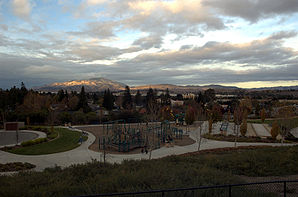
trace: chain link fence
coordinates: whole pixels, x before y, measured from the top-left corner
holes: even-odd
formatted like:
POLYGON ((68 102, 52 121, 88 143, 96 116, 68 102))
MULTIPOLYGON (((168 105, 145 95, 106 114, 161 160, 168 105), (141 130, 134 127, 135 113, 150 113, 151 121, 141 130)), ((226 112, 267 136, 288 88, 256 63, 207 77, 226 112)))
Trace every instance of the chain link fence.
POLYGON ((125 193, 102 194, 94 195, 80 196, 83 197, 100 197, 104 196, 139 197, 200 197, 254 197, 298 197, 298 180, 294 180, 292 181, 277 181, 261 182, 238 184, 224 185, 210 186, 206 186, 190 188, 181 188, 173 189, 157 190, 137 192, 125 193))

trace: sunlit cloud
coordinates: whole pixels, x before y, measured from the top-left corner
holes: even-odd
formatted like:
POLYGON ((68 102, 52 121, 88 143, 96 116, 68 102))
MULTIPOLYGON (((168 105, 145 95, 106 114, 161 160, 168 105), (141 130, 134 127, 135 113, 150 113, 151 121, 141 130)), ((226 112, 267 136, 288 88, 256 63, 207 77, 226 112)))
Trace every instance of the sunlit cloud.
POLYGON ((295 84, 298 77, 297 69, 298 65, 298 6, 297 1, 287 0, 283 1, 275 0, 228 0, 224 1, 214 0, 147 0, 106 0, 52 1, 15 0, 11 1, 2 1, 0 5, 0 69, 1 87, 6 88, 16 80, 28 81, 29 86, 64 80, 87 79, 91 77, 102 76, 131 85, 135 85, 165 83, 198 85, 203 84, 235 84, 243 87, 268 85, 275 81, 279 84, 295 84))

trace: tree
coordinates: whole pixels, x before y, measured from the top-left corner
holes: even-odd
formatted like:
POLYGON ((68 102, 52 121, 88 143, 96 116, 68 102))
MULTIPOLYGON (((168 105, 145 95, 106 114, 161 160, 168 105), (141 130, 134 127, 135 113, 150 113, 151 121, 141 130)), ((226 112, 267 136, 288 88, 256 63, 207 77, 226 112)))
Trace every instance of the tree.
POLYGON ((94 104, 98 104, 99 98, 97 94, 95 93, 92 94, 92 99, 94 104))
POLYGON ((103 107, 105 107, 108 111, 109 109, 109 111, 113 109, 114 105, 114 97, 112 93, 111 93, 109 89, 107 90, 105 90, 104 94, 103 107))
POLYGON ((57 117, 61 124, 62 123, 67 123, 71 122, 72 118, 70 113, 68 112, 62 112, 58 114, 58 117, 57 117))
POLYGON ((241 107, 239 106, 238 105, 234 111, 234 116, 233 114, 234 122, 234 126, 235 142, 235 148, 236 146, 237 140, 239 133, 240 128, 239 128, 243 118, 243 112, 241 107))
POLYGON ((136 105, 141 105, 142 103, 142 97, 139 90, 138 90, 135 96, 135 101, 136 105))
POLYGON ((60 90, 59 90, 57 94, 58 100, 58 102, 61 102, 66 96, 64 93, 63 89, 62 89, 60 90))
POLYGON ((243 99, 240 102, 240 106, 242 113, 242 115, 243 119, 247 119, 248 114, 250 114, 252 110, 252 102, 250 98, 247 97, 243 99))
POLYGON ((177 94, 177 100, 178 100, 182 101, 183 99, 183 95, 181 94, 177 94))
POLYGON ((90 106, 89 108, 88 103, 87 97, 86 95, 84 86, 82 86, 81 91, 79 95, 79 101, 77 106, 77 110, 82 109, 83 109, 84 114, 85 113, 91 111, 90 106))
POLYGON ((273 123, 271 130, 271 135, 273 139, 277 139, 276 138, 280 132, 280 129, 277 121, 275 120, 273 123))
POLYGON ((245 135, 247 131, 247 121, 245 118, 242 122, 241 126, 240 127, 240 132, 242 136, 246 136, 245 135))
POLYGON ((212 132, 212 129, 213 121, 211 117, 209 117, 208 122, 208 126, 209 134, 213 133, 212 132))
POLYGON ((86 118, 85 114, 81 111, 77 111, 73 113, 72 116, 72 121, 76 124, 82 124, 86 123, 86 118))
POLYGON ((293 107, 289 106, 283 106, 285 107, 281 107, 278 112, 279 112, 280 119, 281 117, 280 124, 281 128, 280 133, 282 137, 282 144, 284 140, 288 135, 289 131, 290 131, 292 122, 293 120, 290 118, 294 116, 294 114, 293 107))
POLYGON ((260 113, 260 117, 262 122, 264 123, 266 115, 265 109, 263 107, 260 113))
POLYGON ((189 125, 194 124, 192 123, 196 120, 195 119, 196 114, 194 108, 190 106, 188 106, 185 117, 185 121, 187 125, 189 125))
POLYGON ((204 93, 204 99, 206 103, 213 102, 215 99, 215 90, 213 89, 207 89, 204 93))
POLYGON ((161 113, 161 117, 162 121, 166 120, 170 121, 174 119, 174 116, 172 110, 170 106, 164 106, 163 108, 162 106, 161 113))
POLYGON ((163 94, 162 98, 161 96, 161 101, 162 105, 166 105, 167 106, 171 105, 171 98, 169 90, 169 88, 167 88, 166 93, 167 94, 163 94))
POLYGON ((98 119, 98 117, 96 113, 94 112, 88 112, 86 115, 86 119, 89 124, 91 124, 97 121, 98 119))
POLYGON ((132 107, 132 97, 131 95, 129 86, 127 86, 126 85, 123 99, 122 106, 125 110, 126 109, 130 110, 132 107))
POLYGON ((147 112, 150 118, 148 118, 152 121, 156 121, 158 116, 159 108, 158 104, 156 100, 156 95, 155 90, 154 92, 152 88, 149 88, 149 89, 146 96, 146 104, 147 112))
POLYGON ((77 109, 78 104, 79 100, 78 96, 77 96, 73 94, 72 94, 69 99, 68 104, 69 109, 73 111, 77 109))

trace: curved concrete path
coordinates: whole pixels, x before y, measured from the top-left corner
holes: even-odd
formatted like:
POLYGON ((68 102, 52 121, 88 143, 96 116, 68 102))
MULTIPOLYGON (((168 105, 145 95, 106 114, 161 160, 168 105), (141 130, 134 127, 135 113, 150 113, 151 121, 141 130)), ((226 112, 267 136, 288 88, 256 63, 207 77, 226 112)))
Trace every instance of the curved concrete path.
MULTIPOLYGON (((102 161, 103 153, 93 151, 88 149, 88 148, 96 139, 94 135, 88 132, 88 140, 84 142, 78 147, 70 151, 52 154, 44 155, 31 156, 23 155, 18 155, 2 151, 0 151, 0 163, 17 162, 28 162, 36 165, 35 170, 40 171, 44 170, 45 168, 58 166, 65 167, 69 166, 73 164, 79 164, 96 160, 102 161)), ((198 143, 194 143, 194 144, 186 146, 174 146, 169 148, 165 147, 152 151, 151 159, 159 158, 171 155, 177 155, 186 153, 190 152, 194 152, 198 150, 198 143)), ((149 159, 149 154, 144 154, 140 153, 138 154, 107 154, 106 157, 107 162, 114 163, 119 163, 125 160, 149 159)), ((234 147, 234 142, 215 141, 213 140, 202 139, 200 150, 219 148, 228 147, 234 147)), ((262 145, 281 146, 281 144, 273 143, 237 143, 237 146, 262 145)), ((190 137, 197 141, 197 135, 200 129, 196 129, 195 131, 190 132, 190 137)), ((81 131, 77 129, 73 130, 81 131)))
MULTIPOLYGON (((44 132, 29 130, 19 130, 19 137, 18 144, 19 146, 22 142, 34 139, 43 138, 47 137, 47 136, 44 132)), ((6 140, 4 139, 0 139, 0 148, 13 146, 17 145, 13 142, 16 142, 16 136, 15 131, 8 131, 0 130, 0 134, 4 134, 5 135, 6 133, 10 135, 5 137, 7 137, 11 138, 6 140)))

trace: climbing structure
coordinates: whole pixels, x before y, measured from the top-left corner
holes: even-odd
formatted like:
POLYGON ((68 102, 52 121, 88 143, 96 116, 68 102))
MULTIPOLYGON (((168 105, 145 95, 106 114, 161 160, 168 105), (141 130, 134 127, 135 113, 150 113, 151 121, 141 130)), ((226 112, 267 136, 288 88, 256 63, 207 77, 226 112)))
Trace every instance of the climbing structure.
POLYGON ((144 124, 146 123, 138 123, 128 124, 123 120, 116 120, 118 121, 107 122, 103 124, 103 130, 104 135, 99 140, 99 149, 112 150, 116 150, 119 152, 128 152, 134 149, 139 148, 153 149, 160 148, 161 144, 168 143, 172 142, 175 139, 182 139, 183 130, 172 127, 171 128, 171 124, 167 121, 156 123, 144 124))

